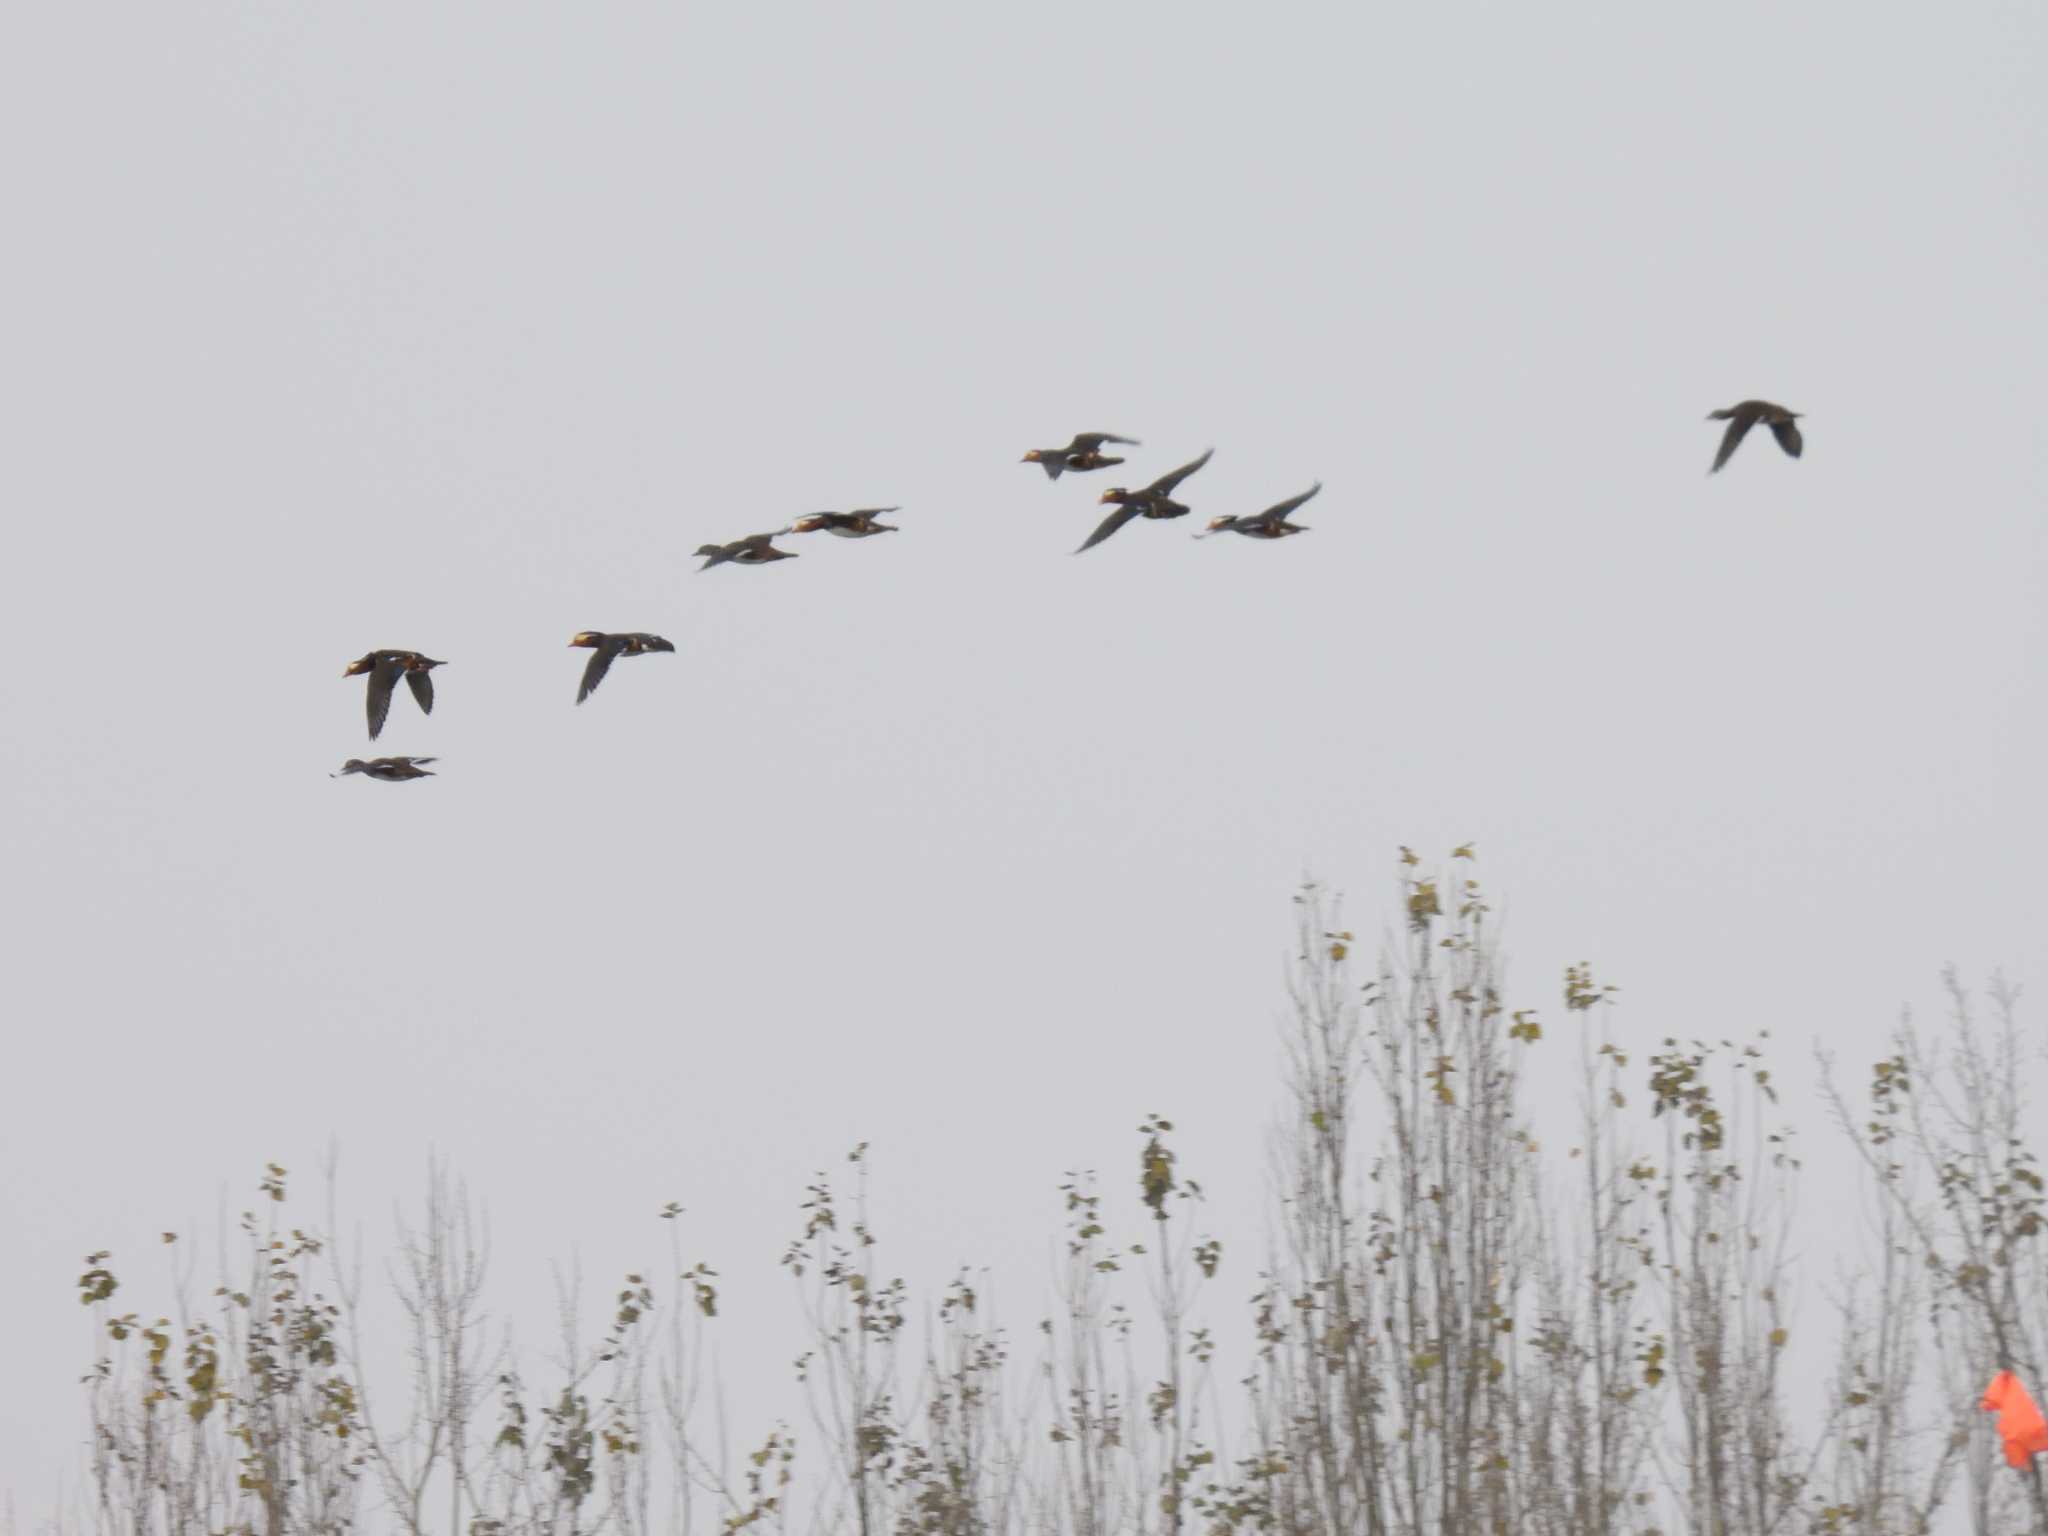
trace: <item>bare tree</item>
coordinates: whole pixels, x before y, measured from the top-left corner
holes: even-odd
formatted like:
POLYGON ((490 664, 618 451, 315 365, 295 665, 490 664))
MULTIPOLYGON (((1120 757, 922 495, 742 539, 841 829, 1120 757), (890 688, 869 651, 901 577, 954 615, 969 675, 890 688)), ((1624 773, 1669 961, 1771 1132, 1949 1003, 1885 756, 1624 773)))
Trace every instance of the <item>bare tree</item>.
MULTIPOLYGON (((399 1249, 386 1277, 404 1315, 411 1369, 405 1417, 396 1425, 380 1425, 367 1385, 360 1264, 348 1266, 337 1249, 338 1291, 346 1323, 346 1358, 358 1387, 363 1433, 392 1515, 410 1536, 424 1536, 429 1529, 464 1530, 466 1513, 480 1508, 473 1484, 471 1431, 480 1403, 502 1360, 503 1343, 490 1339, 482 1305, 489 1264, 489 1236, 464 1187, 451 1179, 444 1162, 433 1160, 427 1169, 424 1213, 416 1223, 396 1214, 399 1249), (429 1509, 430 1495, 446 1496, 446 1526, 437 1526, 429 1509)), ((329 1229, 334 1225, 334 1168, 329 1163, 329 1229)))

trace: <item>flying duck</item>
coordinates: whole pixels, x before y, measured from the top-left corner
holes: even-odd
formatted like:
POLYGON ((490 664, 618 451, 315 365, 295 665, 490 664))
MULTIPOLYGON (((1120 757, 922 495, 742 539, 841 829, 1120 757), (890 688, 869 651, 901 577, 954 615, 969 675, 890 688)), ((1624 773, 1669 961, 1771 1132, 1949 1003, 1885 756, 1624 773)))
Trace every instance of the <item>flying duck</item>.
POLYGON ((568 644, 573 648, 590 648, 593 652, 583 674, 576 699, 579 705, 596 689, 607 673, 614 659, 621 655, 636 656, 653 652, 674 652, 674 645, 663 637, 645 632, 613 633, 583 631, 574 636, 568 644))
POLYGON ((1731 457, 1753 426, 1761 422, 1770 428, 1782 450, 1796 460, 1802 453, 1803 439, 1795 421, 1801 414, 1767 401, 1747 400, 1729 408, 1713 411, 1706 420, 1726 420, 1728 425, 1709 473, 1718 472, 1731 457))
POLYGON ((700 572, 722 563, 737 563, 745 565, 760 565, 797 556, 792 552, 775 549, 769 541, 791 531, 789 527, 769 533, 756 534, 723 545, 705 544, 694 553, 706 558, 700 572))
POLYGON ((1102 455, 1100 450, 1105 443, 1138 446, 1138 440, 1111 433, 1078 433, 1065 448, 1032 449, 1026 452, 1020 462, 1035 463, 1041 466, 1048 477, 1055 480, 1065 471, 1084 472, 1123 463, 1123 458, 1102 455))
POLYGON ((1213 447, 1193 461, 1161 477, 1145 488, 1134 491, 1119 486, 1104 492, 1098 501, 1118 504, 1117 510, 1107 517, 1075 553, 1084 552, 1110 537, 1135 518, 1169 519, 1187 515, 1191 508, 1172 499, 1171 494, 1181 481, 1204 466, 1213 454, 1213 447))
POLYGON ((352 758, 347 760, 339 773, 329 775, 334 778, 359 773, 380 781, 397 782, 435 775, 433 771, 420 766, 438 760, 431 756, 419 757, 393 756, 364 760, 352 758))
POLYGON ((897 506, 842 512, 822 512, 800 517, 791 526, 789 531, 795 533, 828 532, 838 537, 856 539, 898 530, 895 526, 877 522, 880 516, 897 511, 897 506))
POLYGON ((396 682, 403 675, 422 712, 431 714, 434 698, 431 668, 446 664, 414 651, 396 650, 374 650, 347 665, 343 676, 369 674, 366 703, 370 739, 375 740, 380 733, 388 715, 396 682))
POLYGON ((1253 515, 1217 517, 1210 522, 1204 532, 1194 536, 1199 538, 1227 531, 1259 539, 1274 540, 1308 530, 1305 526, 1286 521, 1289 515, 1319 493, 1322 484, 1318 482, 1307 491, 1253 515))

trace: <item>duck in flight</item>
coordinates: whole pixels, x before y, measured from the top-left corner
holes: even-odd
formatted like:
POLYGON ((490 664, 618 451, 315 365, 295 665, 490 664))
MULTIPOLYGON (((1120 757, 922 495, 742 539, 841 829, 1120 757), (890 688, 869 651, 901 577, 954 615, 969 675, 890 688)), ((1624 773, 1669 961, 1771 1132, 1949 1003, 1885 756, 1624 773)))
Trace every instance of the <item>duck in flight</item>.
POLYGON ((579 705, 598 687, 616 657, 675 651, 672 643, 658 635, 641 632, 612 633, 585 631, 574 636, 568 644, 573 648, 590 648, 593 652, 583 674, 576 699, 579 705))
POLYGON ((895 526, 876 521, 880 516, 898 511, 897 506, 841 512, 821 512, 798 518, 788 531, 795 533, 828 532, 838 537, 857 539, 898 530, 895 526))
POLYGON ((375 741, 385 724, 397 680, 402 675, 423 713, 431 714, 435 697, 430 669, 445 664, 413 650, 374 650, 347 665, 344 677, 369 673, 366 700, 369 737, 375 741))
POLYGON ((1706 420, 1727 420, 1728 425, 1709 473, 1718 472, 1732 456, 1752 427, 1761 422, 1769 427, 1783 451, 1795 459, 1801 456, 1804 441, 1795 420, 1802 414, 1773 403, 1759 400, 1747 400, 1729 408, 1713 411, 1706 420))
POLYGON ((385 782, 397 782, 435 775, 433 771, 420 765, 438 760, 434 757, 391 756, 365 760, 352 758, 346 761, 339 773, 329 775, 333 777, 360 774, 385 782))
POLYGON ((1199 538, 1223 532, 1232 532, 1259 539, 1274 540, 1309 530, 1306 526, 1287 521, 1289 515, 1319 493, 1322 484, 1318 481, 1307 491, 1252 515, 1240 516, 1222 516, 1211 520, 1204 532, 1194 536, 1199 538))
POLYGON ((1105 443, 1139 446, 1139 440, 1104 432, 1077 433, 1070 443, 1062 448, 1033 449, 1026 452, 1020 462, 1035 463, 1041 466, 1049 478, 1056 480, 1065 471, 1084 472, 1124 463, 1122 458, 1104 455, 1100 451, 1105 443))
POLYGON ((783 528, 770 533, 756 534, 724 545, 708 544, 702 546, 694 553, 706 559, 700 571, 724 563, 736 563, 744 565, 759 565, 796 557, 795 553, 774 548, 770 541, 776 537, 792 532, 792 528, 783 528))
POLYGON ((1161 477, 1145 488, 1135 491, 1117 487, 1105 491, 1098 500, 1103 503, 1116 503, 1117 507, 1075 552, 1084 552, 1110 537, 1135 518, 1168 519, 1187 515, 1191 509, 1186 505, 1172 499, 1172 493, 1183 480, 1203 467, 1213 455, 1213 447, 1193 461, 1161 477))

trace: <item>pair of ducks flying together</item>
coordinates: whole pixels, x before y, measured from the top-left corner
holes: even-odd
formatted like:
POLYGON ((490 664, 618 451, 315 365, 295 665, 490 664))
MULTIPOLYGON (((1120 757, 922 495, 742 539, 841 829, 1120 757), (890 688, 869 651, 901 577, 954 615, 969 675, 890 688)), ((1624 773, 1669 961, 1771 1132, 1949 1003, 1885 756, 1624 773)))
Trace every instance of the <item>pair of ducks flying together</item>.
MULTIPOLYGON (((1213 454, 1211 450, 1137 491, 1115 486, 1102 494, 1098 501, 1118 506, 1075 552, 1082 553, 1109 538, 1138 517, 1163 521, 1188 515, 1191 508, 1173 497, 1181 482, 1205 466, 1213 454)), ((1063 472, 1083 472, 1122 463, 1122 459, 1101 454, 1104 443, 1138 445, 1138 440, 1109 433, 1078 433, 1066 447, 1029 450, 1020 462, 1037 463, 1055 481, 1063 472)), ((1288 520, 1289 515, 1321 491, 1320 481, 1307 491, 1253 515, 1214 517, 1199 538, 1224 531, 1270 540, 1309 530, 1288 520)))
MULTIPOLYGON (((1205 465, 1213 454, 1213 449, 1137 491, 1115 486, 1103 493, 1099 501, 1117 505, 1075 552, 1082 553, 1109 538, 1136 518, 1171 519, 1188 515, 1191 508, 1173 497, 1180 483, 1205 465)), ((1319 493, 1322 487, 1318 480, 1309 490, 1254 514, 1214 517, 1198 538, 1228 531, 1254 538, 1273 540, 1309 530, 1288 520, 1289 515, 1319 493)))
MULTIPOLYGON (((366 705, 369 738, 374 741, 385 726, 399 678, 403 677, 423 713, 432 713, 434 697, 431 669, 446 664, 416 651, 389 649, 369 652, 346 666, 343 677, 368 674, 366 705)), ((642 632, 611 633, 584 630, 570 640, 570 647, 591 649, 592 654, 581 679, 576 701, 580 705, 601 683, 616 657, 675 651, 672 643, 659 635, 642 632)), ((415 765, 436 759, 398 757, 367 760, 349 759, 341 774, 361 773, 390 782, 432 775, 415 765)))
POLYGON ((821 512, 801 517, 788 526, 773 532, 752 535, 726 544, 705 544, 694 553, 705 558, 700 571, 725 563, 760 565, 798 556, 793 552, 774 548, 771 541, 783 535, 824 531, 838 537, 858 539, 900 530, 877 520, 882 516, 900 509, 894 506, 841 512, 821 512))

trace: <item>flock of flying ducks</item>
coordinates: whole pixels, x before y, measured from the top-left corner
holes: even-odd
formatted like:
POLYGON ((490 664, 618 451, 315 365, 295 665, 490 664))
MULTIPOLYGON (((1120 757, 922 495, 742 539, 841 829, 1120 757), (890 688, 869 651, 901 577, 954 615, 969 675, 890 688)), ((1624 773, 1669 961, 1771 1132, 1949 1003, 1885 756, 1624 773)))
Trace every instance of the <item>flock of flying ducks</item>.
MULTIPOLYGON (((795 552, 776 548, 772 541, 786 535, 822 532, 853 540, 900 530, 878 520, 898 507, 809 514, 778 530, 698 548, 702 571, 721 564, 764 565, 795 557, 795 552)), ((375 740, 384 728, 401 677, 423 714, 431 714, 434 700, 433 669, 444 664, 415 650, 375 649, 347 665, 343 676, 368 675, 366 703, 370 739, 375 740)), ((1174 497, 1180 484, 1207 464, 1213 449, 1135 491, 1117 486, 1103 492, 1098 502, 1115 506, 1075 552, 1080 554, 1107 540, 1135 519, 1169 520, 1189 515, 1191 508, 1174 497)), ((1709 473, 1720 471, 1755 425, 1766 425, 1785 454, 1798 459, 1804 447, 1795 412, 1767 401, 1747 400, 1709 414, 1707 420, 1728 422, 1709 473)), ((579 706, 597 689, 618 657, 675 651, 672 642, 652 633, 581 631, 568 644, 591 651, 575 696, 579 706)), ((1028 450, 1020 462, 1039 464, 1049 479, 1120 465, 1125 459, 1103 453, 1106 444, 1139 446, 1139 440, 1105 432, 1083 432, 1063 447, 1028 450)), ((1309 530, 1288 518, 1322 489, 1321 482, 1256 514, 1214 517, 1197 538, 1228 532, 1255 539, 1276 540, 1309 530)), ((350 758, 335 777, 356 774, 391 783, 432 776, 433 757, 392 756, 366 760, 350 758)))

